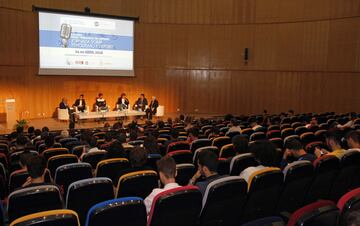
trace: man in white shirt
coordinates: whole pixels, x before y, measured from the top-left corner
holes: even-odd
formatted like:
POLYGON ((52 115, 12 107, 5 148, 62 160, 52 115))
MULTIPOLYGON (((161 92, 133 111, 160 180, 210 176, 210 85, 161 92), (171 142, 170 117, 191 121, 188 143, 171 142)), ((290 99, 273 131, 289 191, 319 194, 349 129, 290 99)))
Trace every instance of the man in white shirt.
POLYGON ((175 188, 180 187, 175 181, 176 173, 177 175, 176 168, 176 164, 173 158, 169 156, 165 156, 157 162, 157 166, 159 173, 160 180, 164 186, 163 188, 155 188, 150 194, 144 201, 146 208, 146 209, 148 216, 151 211, 152 203, 155 197, 156 196, 160 193, 167 190, 175 188))

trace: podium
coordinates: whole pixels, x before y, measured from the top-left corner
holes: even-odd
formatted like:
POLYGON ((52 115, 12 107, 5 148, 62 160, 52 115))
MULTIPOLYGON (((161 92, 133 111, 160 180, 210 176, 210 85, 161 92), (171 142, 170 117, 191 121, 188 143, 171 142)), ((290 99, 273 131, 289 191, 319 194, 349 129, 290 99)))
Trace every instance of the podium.
POLYGON ((17 123, 16 120, 17 120, 16 113, 15 99, 11 98, 7 99, 5 101, 6 121, 8 129, 9 128, 13 128, 16 123, 17 123))

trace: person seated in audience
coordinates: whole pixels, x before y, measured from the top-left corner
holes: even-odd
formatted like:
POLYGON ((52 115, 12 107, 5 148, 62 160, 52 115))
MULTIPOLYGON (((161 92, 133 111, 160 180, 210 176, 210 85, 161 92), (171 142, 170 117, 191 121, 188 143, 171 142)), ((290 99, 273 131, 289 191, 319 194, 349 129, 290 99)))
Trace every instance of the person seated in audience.
POLYGON ((133 148, 134 149, 129 152, 129 158, 131 166, 130 168, 122 170, 121 172, 121 176, 122 175, 133 172, 147 170, 151 170, 151 167, 147 166, 147 153, 144 148, 138 146, 133 148))
POLYGON ((182 114, 180 114, 179 119, 180 119, 180 123, 183 123, 184 125, 185 120, 185 116, 182 114))
POLYGON ((230 127, 227 133, 233 132, 237 132, 241 133, 241 128, 239 122, 236 118, 232 118, 230 122, 230 127))
POLYGON ((215 126, 211 128, 211 131, 208 136, 208 139, 212 139, 220 136, 220 129, 216 126, 215 126))
POLYGON ((179 138, 179 133, 178 129, 174 129, 176 128, 172 129, 171 128, 170 135, 170 140, 169 140, 164 143, 164 147, 166 151, 168 146, 168 145, 174 142, 175 142, 179 141, 178 136, 179 138))
POLYGON ((67 138, 69 138, 70 137, 69 132, 68 130, 62 130, 60 133, 60 139, 67 138))
POLYGON ((232 142, 234 150, 236 154, 237 155, 241 154, 248 153, 248 140, 247 136, 246 136, 239 134, 241 135, 237 135, 232 138, 232 142))
POLYGON ((140 97, 138 99, 135 103, 133 107, 134 110, 141 111, 145 111, 146 107, 147 109, 148 103, 147 99, 146 99, 144 94, 140 94, 140 97))
POLYGON ((345 136, 346 141, 349 148, 352 149, 360 149, 360 132, 358 131, 353 130, 353 131, 348 132, 345 136))
POLYGON ((159 146, 158 145, 157 140, 154 136, 150 135, 146 137, 144 141, 143 145, 145 149, 148 154, 160 154, 159 146))
POLYGON ((288 117, 296 116, 295 115, 295 114, 294 110, 290 109, 289 111, 288 109, 288 117))
POLYGON ((32 139, 34 138, 34 134, 35 128, 33 126, 29 126, 31 127, 28 127, 27 133, 29 138, 32 139))
POLYGON ((74 102, 73 107, 76 107, 78 111, 83 112, 86 110, 86 102, 84 98, 84 96, 82 93, 77 100, 76 98, 75 104, 74 102))
POLYGON ((186 116, 184 123, 185 127, 184 128, 185 131, 189 131, 190 129, 194 127, 191 122, 192 122, 192 120, 191 116, 186 116))
POLYGON ((138 136, 138 134, 136 130, 131 130, 129 133, 129 141, 133 141, 137 140, 138 136))
POLYGON ((80 159, 82 159, 85 154, 88 153, 100 151, 104 151, 102 150, 100 150, 97 146, 97 139, 95 137, 91 136, 88 141, 89 148, 85 148, 85 152, 81 155, 80 159))
POLYGON ((357 117, 356 113, 353 113, 353 112, 349 114, 349 118, 350 120, 346 123, 342 125, 338 124, 337 123, 337 128, 342 130, 349 129, 347 128, 353 129, 355 124, 354 123, 355 119, 357 119, 357 117))
POLYGON ((37 154, 31 152, 27 150, 25 151, 20 154, 20 158, 19 162, 21 169, 16 171, 27 171, 27 163, 30 158, 35 155, 37 154))
POLYGON ((121 133, 117 136, 116 140, 122 144, 123 148, 129 149, 127 148, 133 148, 133 146, 129 144, 128 144, 126 135, 125 133, 121 133))
POLYGON ((270 141, 264 140, 262 141, 258 141, 249 146, 249 152, 253 154, 259 164, 258 166, 254 167, 255 166, 248 167, 240 173, 240 177, 248 182, 249 177, 254 173, 260 170, 270 167, 277 167, 279 163, 278 163, 276 150, 274 146, 270 141))
POLYGON ((110 146, 107 151, 106 156, 105 154, 104 159, 119 158, 126 158, 126 154, 124 149, 121 143, 117 141, 114 141, 110 146))
POLYGON ((67 98, 63 97, 62 100, 59 105, 59 109, 68 109, 69 108, 67 100, 67 98))
POLYGON ((104 150, 108 150, 108 149, 114 141, 113 136, 114 136, 112 132, 108 131, 109 132, 106 132, 104 137, 105 143, 100 146, 100 149, 104 150))
POLYGON ((108 105, 107 107, 106 101, 103 97, 103 94, 101 93, 99 93, 97 98, 96 101, 95 105, 97 106, 97 110, 100 111, 107 111, 108 109, 108 105))
POLYGON ((318 125, 318 121, 316 117, 312 117, 311 120, 305 127, 309 129, 313 127, 319 126, 318 125))
POLYGON ((208 150, 204 150, 199 153, 198 164, 198 170, 192 178, 190 179, 189 184, 197 186, 203 195, 205 195, 204 194, 209 183, 221 177, 217 172, 218 164, 218 159, 216 154, 212 151, 208 150), (200 182, 196 182, 201 176, 205 177, 205 180, 200 182))
POLYGON ((27 169, 30 176, 28 177, 26 181, 22 186, 23 188, 25 187, 29 187, 42 185, 46 185, 49 183, 45 183, 45 175, 46 163, 44 158, 40 156, 36 155, 34 155, 27 160, 27 169))
POLYGON ((151 211, 152 204, 155 197, 160 193, 167 190, 180 187, 181 186, 176 183, 175 178, 177 173, 176 170, 176 165, 175 161, 172 157, 168 156, 164 156, 156 163, 159 174, 159 176, 161 183, 165 186, 162 188, 156 188, 145 198, 144 203, 146 207, 146 209, 148 216, 151 211))
POLYGON ((340 131, 336 130, 330 130, 325 134, 326 142, 327 146, 329 147, 330 151, 326 150, 322 148, 316 147, 314 152, 317 158, 323 155, 332 155, 340 159, 342 158, 345 153, 345 150, 342 148, 341 143, 341 136, 340 131))
POLYGON ((295 158, 297 160, 306 160, 312 162, 313 162, 316 160, 316 156, 312 154, 307 153, 304 149, 302 144, 298 139, 294 138, 287 140, 284 146, 285 147, 285 151, 281 162, 281 168, 283 169, 289 164, 288 159, 291 156, 295 158))
POLYGON ((55 141, 54 136, 50 134, 51 135, 46 136, 45 141, 44 139, 45 148, 44 150, 51 148, 53 148, 55 143, 55 141))
POLYGON ((120 110, 120 111, 128 109, 129 105, 129 101, 125 93, 122 93, 120 97, 118 99, 116 105, 116 110, 120 110))
POLYGON ((191 143, 196 140, 198 140, 199 133, 199 129, 195 127, 194 127, 190 129, 189 132, 187 140, 190 144, 191 143))
POLYGON ((41 139, 41 130, 39 129, 35 129, 34 134, 34 136, 31 141, 34 145, 36 140, 37 141, 41 139))
POLYGON ((152 115, 156 114, 158 106, 159 106, 159 103, 155 96, 153 96, 151 101, 149 105, 149 108, 146 109, 146 116, 148 120, 151 120, 152 119, 152 115))
POLYGON ((262 127, 263 126, 259 125, 257 119, 254 118, 250 120, 250 127, 253 128, 251 129, 255 131, 262 127))
POLYGON ((360 224, 360 209, 359 207, 355 207, 354 209, 350 211, 350 212, 346 217, 345 222, 346 220, 346 225, 349 226, 359 226, 360 224))
POLYGON ((14 146, 10 148, 10 153, 12 153, 25 150, 25 145, 29 142, 30 142, 27 137, 23 135, 19 135, 16 139, 15 146, 14 146))

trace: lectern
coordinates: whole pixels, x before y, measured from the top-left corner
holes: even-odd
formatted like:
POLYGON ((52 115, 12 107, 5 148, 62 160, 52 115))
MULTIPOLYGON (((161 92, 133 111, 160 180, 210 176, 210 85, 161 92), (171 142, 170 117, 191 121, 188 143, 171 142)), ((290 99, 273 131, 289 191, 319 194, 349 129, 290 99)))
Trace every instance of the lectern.
POLYGON ((15 99, 11 98, 12 99, 7 99, 6 98, 5 103, 6 119, 8 129, 9 128, 13 128, 16 123, 17 118, 16 116, 15 99))

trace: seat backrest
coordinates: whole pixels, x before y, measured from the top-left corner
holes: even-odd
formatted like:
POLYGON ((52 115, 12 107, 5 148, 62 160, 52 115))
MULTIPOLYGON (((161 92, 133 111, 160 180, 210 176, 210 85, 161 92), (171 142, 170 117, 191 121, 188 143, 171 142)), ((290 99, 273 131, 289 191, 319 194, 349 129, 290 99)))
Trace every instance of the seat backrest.
POLYGON ((112 181, 108 178, 100 177, 102 178, 93 178, 77 181, 73 183, 69 186, 66 198, 66 208, 73 210, 78 213, 81 225, 85 224, 87 213, 92 206, 100 202, 112 199, 114 198, 113 186, 112 181))
POLYGON ((258 166, 258 163, 255 158, 253 154, 249 153, 243 153, 245 154, 240 154, 232 158, 230 164, 230 175, 233 176, 239 176, 242 171, 248 167, 253 166, 258 166))
POLYGON ((286 166, 283 172, 284 174, 284 183, 280 198, 277 207, 278 212, 282 212, 284 211, 289 212, 293 212, 302 206, 308 189, 312 180, 314 173, 314 168, 311 162, 303 160, 299 161, 296 161, 286 166))
POLYGON ((190 150, 190 144, 186 141, 176 141, 178 142, 173 142, 168 145, 167 149, 167 153, 174 151, 181 150, 190 150))
POLYGON ((210 150, 214 152, 214 153, 218 155, 219 153, 219 149, 215 146, 207 146, 199 148, 195 151, 195 152, 193 156, 193 162, 195 166, 197 166, 197 162, 198 158, 200 152, 204 150, 210 150))
POLYGON ((240 220, 240 212, 244 204, 246 199, 247 189, 247 185, 246 181, 237 176, 230 176, 217 179, 208 184, 203 197, 202 202, 203 207, 200 216, 200 225, 219 225, 223 223, 225 225, 236 225, 240 220))
POLYGON ((8 200, 8 210, 9 222, 11 222, 17 218, 33 213, 47 210, 60 209, 62 208, 62 201, 59 189, 53 185, 40 185, 42 186, 37 186, 20 189, 13 192, 9 195, 8 200))
POLYGON ((230 137, 224 136, 220 137, 218 137, 214 138, 212 142, 212 146, 216 146, 220 151, 223 146, 231 143, 231 141, 230 137))
POLYGON ((69 152, 67 148, 48 148, 50 149, 46 149, 42 154, 46 161, 47 161, 52 157, 57 155, 68 154, 69 154, 69 152))
POLYGON ((191 151, 189 150, 179 150, 177 151, 173 151, 167 154, 170 156, 175 160, 176 164, 188 163, 192 163, 193 155, 191 151))
POLYGON ((251 174, 248 180, 248 194, 245 206, 243 210, 242 217, 242 222, 246 222, 252 220, 263 217, 271 216, 275 213, 276 209, 275 207, 279 197, 282 188, 283 182, 283 174, 279 168, 270 167, 266 167, 251 174))
POLYGON ((258 219, 248 222, 244 224, 241 225, 243 226, 284 226, 286 225, 284 221, 281 217, 276 216, 272 216, 270 217, 266 217, 258 219))
POLYGON ((147 159, 147 165, 153 169, 153 170, 157 170, 156 162, 161 159, 162 156, 159 154, 148 154, 147 159))
POLYGON ((143 199, 147 197, 151 192, 154 188, 158 187, 158 176, 156 172, 152 170, 142 170, 144 171, 139 171, 128 173, 124 175, 122 175, 119 179, 117 187, 116 196, 118 198, 122 197, 135 196, 143 198, 143 199))
POLYGON ((86 179, 92 177, 92 169, 90 164, 86 163, 73 163, 69 164, 63 165, 57 168, 56 171, 54 180, 56 184, 63 187, 64 195, 64 197, 66 197, 69 185, 74 182, 80 180, 86 179))
POLYGON ((21 217, 17 219, 10 224, 10 226, 26 226, 24 225, 38 226, 80 226, 80 225, 77 213, 71 210, 61 209, 56 210, 45 211, 37 213, 36 213, 21 217))
POLYGON ((172 226, 195 226, 200 212, 202 207, 202 196, 200 192, 197 187, 193 186, 185 186, 182 187, 171 189, 162 192, 155 197, 152 204, 151 210, 149 214, 147 225, 150 226, 168 226, 170 221, 172 226))
POLYGON ((262 140, 266 139, 266 136, 264 132, 255 132, 252 134, 251 135, 249 139, 249 141, 255 141, 262 140))
POLYGON ((95 175, 97 177, 106 177, 110 178, 113 182, 114 185, 116 185, 119 178, 119 172, 129 167, 130 167, 130 165, 129 161, 125 158, 111 158, 113 159, 108 159, 100 161, 97 165, 95 175))
POLYGON ((219 155, 220 158, 228 158, 234 156, 235 156, 236 153, 235 152, 233 144, 226 144, 228 145, 224 145, 221 149, 219 155))
POLYGON ((346 225, 346 219, 348 219, 348 216, 350 212, 354 210, 358 210, 360 207, 360 188, 356 188, 356 189, 350 191, 345 194, 341 197, 337 203, 337 206, 340 211, 341 215, 341 225, 346 225))
POLYGON ((122 226, 146 226, 147 216, 145 207, 144 202, 141 198, 135 197, 128 197, 124 198, 114 199, 99 203, 91 207, 91 208, 88 212, 85 226, 99 226, 97 225, 106 226, 114 226, 114 222, 120 222, 122 226))
POLYGON ((89 163, 92 167, 92 169, 96 169, 97 164, 103 159, 107 152, 105 151, 93 151, 95 152, 91 152, 84 154, 84 155, 82 159, 82 163, 83 162, 89 163))
POLYGON ((78 159, 76 155, 70 154, 64 154, 62 155, 57 155, 49 158, 48 162, 47 163, 47 167, 50 171, 52 177, 56 176, 55 175, 56 169, 60 166, 67 164, 73 163, 77 163, 78 161, 78 159))
POLYGON ((326 200, 322 200, 309 204, 299 209, 292 214, 288 222, 287 226, 295 226, 297 225, 310 226, 314 225, 319 226, 324 226, 337 225, 339 217, 339 211, 336 206, 332 201, 326 200))
POLYGON ((177 183, 182 186, 189 184, 189 182, 192 177, 195 173, 195 166, 192 164, 187 163, 183 164, 178 164, 176 165, 177 173, 176 178, 175 178, 177 183))

